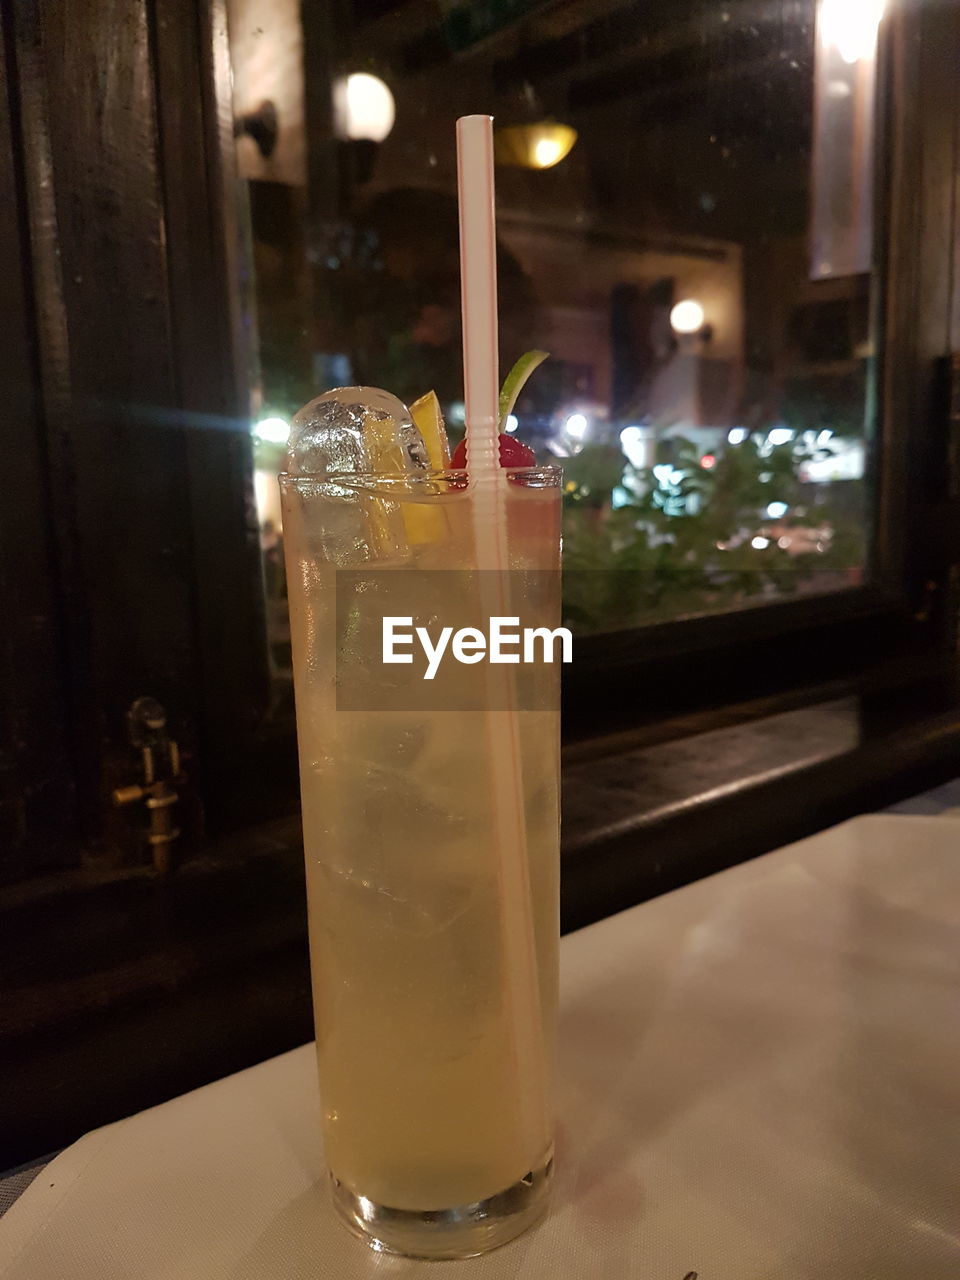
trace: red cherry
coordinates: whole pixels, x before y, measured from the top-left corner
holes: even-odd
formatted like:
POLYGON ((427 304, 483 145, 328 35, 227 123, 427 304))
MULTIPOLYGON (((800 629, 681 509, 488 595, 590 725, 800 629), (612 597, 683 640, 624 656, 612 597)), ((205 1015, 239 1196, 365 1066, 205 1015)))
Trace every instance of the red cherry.
MULTIPOLYGON (((499 436, 499 459, 501 468, 513 468, 536 466, 536 456, 530 448, 512 436, 502 432, 499 436)), ((458 444, 451 457, 450 470, 465 470, 467 463, 467 452, 465 438, 458 444)))

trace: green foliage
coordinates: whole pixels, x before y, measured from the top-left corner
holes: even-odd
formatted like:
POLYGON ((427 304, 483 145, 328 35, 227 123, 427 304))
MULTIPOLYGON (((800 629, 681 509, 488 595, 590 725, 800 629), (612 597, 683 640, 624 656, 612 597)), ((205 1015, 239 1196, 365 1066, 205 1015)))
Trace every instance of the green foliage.
POLYGON ((789 444, 764 448, 761 439, 750 436, 743 444, 726 447, 711 470, 702 467, 696 445, 681 437, 669 442, 671 472, 631 468, 616 447, 590 446, 564 463, 564 613, 568 622, 582 631, 607 630, 736 607, 774 597, 844 585, 858 572, 864 556, 863 490, 861 481, 819 486, 801 483, 797 472, 803 460, 825 454, 789 444), (786 503, 790 511, 782 521, 772 521, 764 513, 773 501, 786 503), (610 496, 616 486, 623 504, 614 509, 610 496), (759 536, 768 539, 765 546, 752 545, 759 536), (778 544, 781 538, 791 540, 790 550, 778 544))

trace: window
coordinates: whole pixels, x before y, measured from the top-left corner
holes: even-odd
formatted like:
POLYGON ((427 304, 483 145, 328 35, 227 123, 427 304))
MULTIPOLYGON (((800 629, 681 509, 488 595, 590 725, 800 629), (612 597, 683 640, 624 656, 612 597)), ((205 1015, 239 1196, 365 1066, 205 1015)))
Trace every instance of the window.
POLYGON ((869 478, 875 433, 878 272, 874 270, 875 74, 882 3, 643 3, 414 6, 377 0, 343 12, 317 0, 298 5, 230 0, 236 112, 244 122, 237 155, 250 195, 261 362, 255 385, 257 480, 272 647, 278 674, 287 668, 275 477, 288 420, 303 401, 337 383, 382 384, 408 401, 435 388, 454 439, 462 429, 453 122, 458 114, 482 110, 496 116, 503 368, 532 346, 552 353, 521 394, 510 428, 544 457, 561 459, 565 477, 565 589, 567 618, 584 634, 857 587, 874 571, 875 494, 869 478))

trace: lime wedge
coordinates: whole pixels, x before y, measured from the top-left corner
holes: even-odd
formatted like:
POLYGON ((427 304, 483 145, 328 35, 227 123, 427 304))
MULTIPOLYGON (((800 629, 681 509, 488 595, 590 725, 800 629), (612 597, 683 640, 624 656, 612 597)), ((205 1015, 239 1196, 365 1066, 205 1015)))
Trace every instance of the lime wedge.
POLYGON ((432 389, 415 401, 410 407, 410 414, 424 441, 431 469, 437 471, 448 469, 450 454, 440 404, 436 394, 432 389))
POLYGON ((503 431, 507 418, 512 412, 521 391, 531 375, 548 357, 549 353, 537 350, 526 352, 517 360, 504 381, 499 398, 499 428, 503 431))

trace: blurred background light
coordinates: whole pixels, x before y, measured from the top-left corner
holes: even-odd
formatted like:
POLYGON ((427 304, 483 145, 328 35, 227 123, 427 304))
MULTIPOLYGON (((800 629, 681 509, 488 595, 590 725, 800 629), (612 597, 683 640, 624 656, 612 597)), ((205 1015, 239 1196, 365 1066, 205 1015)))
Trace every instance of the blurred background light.
POLYGON ((685 299, 675 304, 670 313, 670 322, 673 329, 677 334, 684 335, 696 334, 703 329, 705 321, 705 313, 701 304, 693 299, 685 299))
POLYGON ((512 434, 518 429, 519 421, 515 414, 512 413, 507 416, 505 423, 505 431, 512 434))
POLYGON ((546 168, 551 167, 559 161, 563 153, 563 142, 555 137, 543 137, 538 140, 534 147, 534 160, 537 168, 546 168))
POLYGON ((535 123, 507 125, 495 130, 494 144, 496 161, 503 165, 539 170, 553 167, 565 159, 577 141, 577 131, 569 126, 555 121, 543 120, 535 123))
POLYGON ((819 20, 821 38, 823 42, 836 48, 844 62, 850 65, 875 56, 879 26, 884 14, 886 0, 821 0, 819 20))
POLYGON ((685 474, 682 469, 675 469, 671 463, 656 464, 652 469, 653 473, 659 484, 665 487, 673 487, 678 485, 683 481, 685 474))
POLYGON ((253 426, 253 435, 262 442, 281 445, 288 442, 290 431, 290 424, 285 420, 277 416, 272 416, 261 420, 253 426))
POLYGON ((356 141, 364 140, 380 143, 390 134, 395 121, 395 104, 392 92, 383 80, 369 73, 359 72, 337 79, 333 87, 334 129, 337 136, 343 140, 356 141))
POLYGON ((790 443, 794 437, 794 432, 790 428, 784 427, 775 427, 769 431, 767 439, 770 445, 777 446, 781 446, 790 443))
POLYGON ((644 469, 652 466, 655 460, 655 441, 653 431, 649 428, 644 428, 637 425, 629 425, 621 430, 619 437, 622 451, 633 468, 644 469))
POLYGON ((813 192, 810 215, 809 262, 811 279, 843 278, 873 270, 873 168, 875 157, 876 73, 879 26, 884 13, 884 0, 818 0, 814 79, 814 127, 812 165, 813 192))
POLYGON ((862 440, 838 441, 833 450, 824 457, 809 458, 802 462, 798 470, 799 478, 806 483, 828 483, 833 481, 862 479, 866 470, 866 451, 865 444, 862 440))

